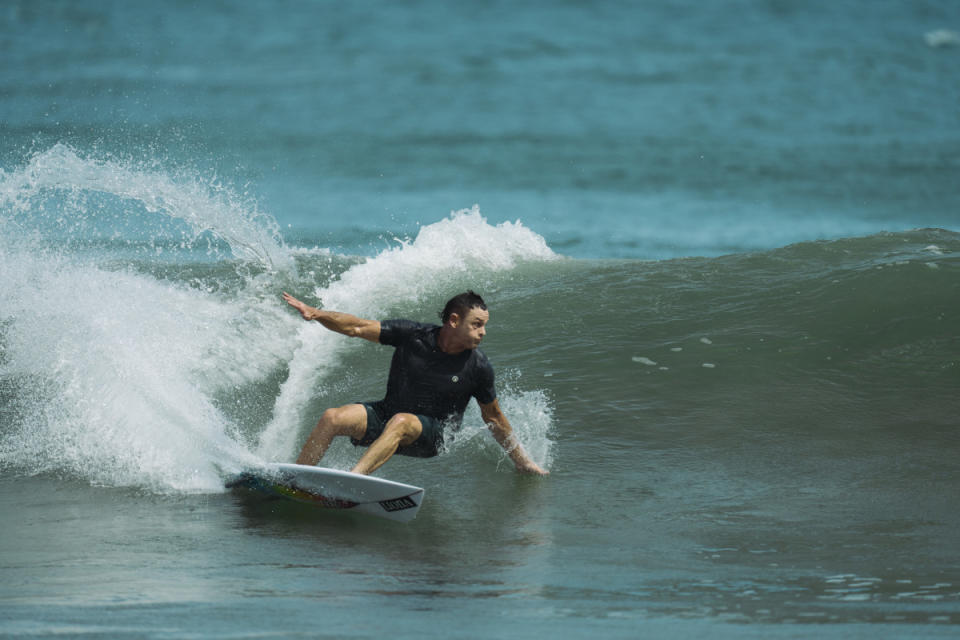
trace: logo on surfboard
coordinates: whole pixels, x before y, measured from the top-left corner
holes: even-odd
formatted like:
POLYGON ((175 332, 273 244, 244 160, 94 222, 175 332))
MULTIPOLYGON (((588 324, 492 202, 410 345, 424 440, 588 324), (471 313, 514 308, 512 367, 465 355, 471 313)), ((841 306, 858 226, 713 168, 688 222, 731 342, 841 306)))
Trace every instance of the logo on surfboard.
POLYGON ((417 507, 416 503, 408 496, 403 496, 405 497, 381 501, 379 503, 386 511, 391 512, 417 507))

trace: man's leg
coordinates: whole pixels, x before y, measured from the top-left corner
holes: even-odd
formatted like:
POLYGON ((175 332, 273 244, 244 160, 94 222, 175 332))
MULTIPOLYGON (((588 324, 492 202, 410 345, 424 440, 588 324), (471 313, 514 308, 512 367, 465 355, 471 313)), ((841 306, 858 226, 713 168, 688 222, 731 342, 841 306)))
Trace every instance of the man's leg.
POLYGON ((367 415, 365 406, 361 404, 353 404, 326 410, 318 423, 306 441, 297 459, 297 464, 310 465, 316 465, 324 455, 335 436, 347 436, 358 439, 362 438, 366 431, 367 415))
POLYGON ((352 470, 353 472, 363 474, 370 474, 392 457, 399 447, 411 444, 421 435, 423 428, 421 422, 414 414, 400 413, 395 415, 387 422, 382 435, 373 442, 352 470))

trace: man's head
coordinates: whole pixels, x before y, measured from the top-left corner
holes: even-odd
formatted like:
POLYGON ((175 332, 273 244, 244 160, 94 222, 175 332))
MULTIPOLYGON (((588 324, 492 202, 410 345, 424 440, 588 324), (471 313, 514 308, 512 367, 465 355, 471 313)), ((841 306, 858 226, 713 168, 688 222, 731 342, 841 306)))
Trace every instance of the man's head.
POLYGON ((450 299, 441 313, 443 324, 441 331, 441 347, 445 352, 456 353, 466 349, 473 349, 477 348, 485 335, 485 328, 489 318, 489 313, 483 299, 471 290, 450 299))
POLYGON ((482 297, 471 290, 469 290, 450 299, 446 304, 440 315, 442 323, 445 325, 453 314, 457 314, 461 319, 466 317, 471 309, 478 308, 484 311, 488 310, 486 305, 482 297))

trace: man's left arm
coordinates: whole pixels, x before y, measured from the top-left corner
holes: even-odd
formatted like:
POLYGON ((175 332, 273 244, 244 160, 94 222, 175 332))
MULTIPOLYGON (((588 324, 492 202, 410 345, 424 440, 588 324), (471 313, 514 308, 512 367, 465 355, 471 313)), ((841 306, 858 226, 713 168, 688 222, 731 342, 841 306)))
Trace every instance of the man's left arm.
POLYGON ((482 418, 496 440, 505 450, 519 472, 542 475, 550 473, 542 468, 530 458, 519 441, 515 438, 511 425, 499 406, 498 400, 494 399, 490 404, 480 404, 482 418))

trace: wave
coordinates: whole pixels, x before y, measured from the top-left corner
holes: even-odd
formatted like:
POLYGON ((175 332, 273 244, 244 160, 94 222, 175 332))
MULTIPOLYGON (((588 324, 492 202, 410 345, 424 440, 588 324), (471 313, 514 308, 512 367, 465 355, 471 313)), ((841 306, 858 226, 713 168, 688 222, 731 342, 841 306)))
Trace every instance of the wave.
POLYGON ((531 320, 525 305, 538 309, 571 309, 550 318, 547 345, 532 346, 545 338, 520 334, 503 348, 521 355, 507 364, 523 367, 526 375, 545 378, 557 403, 557 422, 586 425, 597 440, 616 447, 696 452, 716 461, 721 451, 736 452, 730 464, 758 465, 763 454, 782 462, 788 450, 812 466, 843 452, 854 457, 871 447, 890 446, 889 456, 932 443, 931 456, 960 446, 955 426, 960 404, 955 391, 960 383, 960 340, 954 327, 960 312, 960 233, 931 229, 794 245, 776 250, 706 259, 575 263, 571 270, 541 285, 541 293, 508 306, 511 322, 531 320))
MULTIPOLYGON (((960 347, 954 328, 960 309, 960 234, 933 229, 797 244, 769 251, 661 261, 568 259, 555 253, 539 235, 519 222, 490 225, 477 207, 456 212, 369 257, 343 255, 323 247, 291 247, 281 238, 275 220, 235 195, 195 176, 169 177, 153 168, 82 157, 65 146, 35 156, 27 166, 0 176, 0 467, 19 473, 57 473, 111 486, 131 486, 159 492, 220 491, 223 474, 258 459, 290 459, 323 408, 382 395, 389 353, 327 332, 284 308, 278 294, 285 289, 312 303, 369 317, 430 320, 452 292, 474 287, 492 304, 486 350, 497 367, 502 403, 528 449, 541 464, 553 465, 556 444, 574 443, 602 463, 612 451, 672 449, 740 451, 745 443, 805 447, 804 435, 856 448, 881 433, 901 447, 919 432, 939 446, 956 447, 960 347)), ((502 456, 473 409, 447 455, 502 456)), ((356 452, 346 447, 330 451, 329 464, 349 467, 356 452)))

